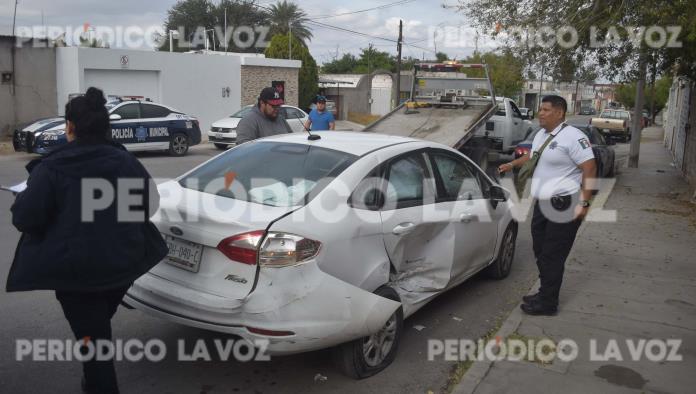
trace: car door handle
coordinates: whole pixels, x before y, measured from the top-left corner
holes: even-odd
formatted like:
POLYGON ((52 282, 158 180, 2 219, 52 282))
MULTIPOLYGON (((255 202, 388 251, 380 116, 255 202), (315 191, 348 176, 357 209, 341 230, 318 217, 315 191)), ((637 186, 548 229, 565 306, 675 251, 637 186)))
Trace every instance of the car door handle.
POLYGON ((460 222, 467 223, 471 222, 473 220, 474 216, 473 214, 469 213, 464 213, 459 216, 459 218, 460 222))
POLYGON ((402 223, 396 226, 391 232, 395 235, 402 235, 406 234, 410 232, 415 228, 415 224, 410 222, 406 222, 408 223, 402 223))

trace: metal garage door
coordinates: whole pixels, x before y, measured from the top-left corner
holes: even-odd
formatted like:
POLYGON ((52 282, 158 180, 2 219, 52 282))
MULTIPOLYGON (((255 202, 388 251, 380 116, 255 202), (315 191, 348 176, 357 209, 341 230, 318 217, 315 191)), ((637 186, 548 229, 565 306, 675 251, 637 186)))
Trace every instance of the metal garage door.
POLYGON ((106 95, 133 96, 142 96, 156 102, 160 102, 159 75, 159 71, 128 70, 85 69, 84 79, 85 85, 85 90, 89 87, 94 86, 103 90, 106 95))

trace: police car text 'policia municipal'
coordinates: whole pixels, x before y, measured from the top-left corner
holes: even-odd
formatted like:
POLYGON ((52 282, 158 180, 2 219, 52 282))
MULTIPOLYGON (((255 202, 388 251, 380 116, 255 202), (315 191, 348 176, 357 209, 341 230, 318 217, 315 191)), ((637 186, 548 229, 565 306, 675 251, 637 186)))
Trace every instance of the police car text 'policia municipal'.
MULTIPOLYGON (((111 130, 111 138, 115 141, 121 143, 130 151, 167 151, 170 155, 177 156, 186 155, 190 146, 201 143, 201 133, 198 120, 175 109, 148 101, 118 99, 107 103, 106 107, 110 114, 111 130)), ((13 141, 15 151, 21 151, 45 155, 57 147, 67 143, 65 132, 65 121, 61 118, 40 119, 20 130, 15 130, 13 141)))

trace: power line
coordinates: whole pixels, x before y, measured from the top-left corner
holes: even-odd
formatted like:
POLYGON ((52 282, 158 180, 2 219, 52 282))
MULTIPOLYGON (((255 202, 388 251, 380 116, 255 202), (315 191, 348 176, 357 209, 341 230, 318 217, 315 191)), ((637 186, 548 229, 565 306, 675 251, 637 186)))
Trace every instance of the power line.
MULTIPOLYGON (((394 43, 398 43, 398 40, 389 38, 372 35, 336 26, 330 25, 320 22, 312 21, 308 21, 309 24, 311 24, 326 28, 344 32, 365 37, 377 39, 394 43)), ((401 44, 420 49, 426 51, 436 53, 431 49, 422 47, 415 45, 411 43, 404 42, 401 44)))
MULTIPOLYGON (((310 19, 307 23, 326 28, 361 36, 366 37, 377 39, 394 43, 398 43, 397 40, 368 34, 340 27, 327 24, 322 22, 318 22, 310 19)), ((434 53, 436 52, 431 49, 422 47, 414 45, 410 43, 402 42, 402 44, 408 46, 434 53)), ((258 4, 252 3, 254 6, 270 11, 271 8, 258 4)), ((414 1, 416 0, 409 0, 414 1)))
POLYGON ((395 2, 382 5, 366 9, 348 12, 330 15, 320 15, 311 17, 308 19, 314 20, 321 19, 325 19, 342 16, 349 15, 366 12, 393 7, 394 6, 402 5, 416 1, 417 0, 400 0, 395 2))

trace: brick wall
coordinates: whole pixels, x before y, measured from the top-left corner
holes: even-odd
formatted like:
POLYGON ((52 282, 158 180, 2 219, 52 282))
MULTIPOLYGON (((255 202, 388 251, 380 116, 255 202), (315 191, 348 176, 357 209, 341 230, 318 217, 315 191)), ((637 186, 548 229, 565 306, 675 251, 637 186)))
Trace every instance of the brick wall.
POLYGON ((272 81, 285 81, 285 100, 286 104, 298 106, 299 74, 299 69, 291 68, 270 67, 260 66, 243 66, 241 68, 241 106, 252 104, 256 104, 257 97, 263 88, 271 86, 272 81))

